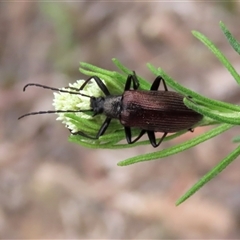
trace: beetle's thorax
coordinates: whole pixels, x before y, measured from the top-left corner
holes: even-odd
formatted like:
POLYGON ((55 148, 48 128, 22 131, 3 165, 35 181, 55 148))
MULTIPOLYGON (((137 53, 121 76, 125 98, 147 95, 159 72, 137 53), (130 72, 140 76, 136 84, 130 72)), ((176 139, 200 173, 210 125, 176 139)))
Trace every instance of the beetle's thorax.
POLYGON ((90 103, 90 107, 92 108, 94 115, 101 114, 105 114, 107 117, 112 118, 119 119, 119 118, 121 111, 121 107, 122 95, 111 95, 109 96, 104 97, 100 97, 94 98, 96 97, 91 98, 90 103))
POLYGON ((112 118, 119 119, 121 111, 121 109, 122 95, 115 95, 111 96, 112 95, 108 96, 105 99, 104 105, 103 112, 107 117, 112 118))

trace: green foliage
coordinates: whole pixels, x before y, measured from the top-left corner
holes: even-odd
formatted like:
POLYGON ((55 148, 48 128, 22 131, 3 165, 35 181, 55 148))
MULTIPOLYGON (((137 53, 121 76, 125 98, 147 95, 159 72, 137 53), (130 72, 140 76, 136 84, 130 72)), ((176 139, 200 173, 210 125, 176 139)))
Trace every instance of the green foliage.
MULTIPOLYGON (((195 146, 228 130, 231 128, 240 124, 240 106, 235 105, 207 98, 195 92, 180 85, 169 76, 160 68, 156 68, 150 64, 147 65, 150 71, 157 76, 161 75, 164 79, 169 87, 186 96, 191 96, 194 101, 189 101, 186 97, 184 100, 185 105, 204 116, 203 120, 198 123, 196 127, 199 126, 214 125, 218 124, 218 126, 192 139, 180 144, 155 152, 133 157, 125 160, 118 163, 119 166, 124 166, 140 162, 154 160, 173 155, 195 146)), ((112 149, 127 148, 147 144, 149 144, 149 141, 140 141, 130 145, 122 142, 125 138, 125 134, 123 128, 118 121, 113 121, 107 132, 97 140, 90 140, 78 135, 71 135, 69 140, 90 148, 107 148, 112 149)), ((91 76, 97 76, 104 80, 109 89, 112 94, 122 94, 127 76, 133 72, 121 64, 117 59, 113 59, 114 64, 123 72, 121 73, 110 71, 85 63, 80 63, 80 71, 86 75, 91 76)), ((240 147, 238 146, 235 150, 226 157, 215 167, 204 176, 188 191, 177 201, 177 205, 183 202, 218 174, 240 155, 240 147)), ((207 37, 196 31, 192 31, 193 35, 209 48, 223 65, 235 79, 237 84, 240 84, 240 76, 225 56, 207 37)), ((78 118, 73 114, 68 114, 72 121, 86 129, 95 136, 102 123, 87 120, 78 118)), ((240 44, 234 38, 224 24, 220 21, 220 26, 229 42, 236 52, 240 53, 240 44)), ((151 84, 139 76, 138 77, 141 89, 149 89, 151 84)), ((168 141, 185 133, 187 131, 181 131, 165 138, 164 141, 168 141)), ((139 133, 139 129, 133 129, 133 135, 135 136, 139 133)), ((240 142, 240 137, 236 137, 233 142, 240 142)))

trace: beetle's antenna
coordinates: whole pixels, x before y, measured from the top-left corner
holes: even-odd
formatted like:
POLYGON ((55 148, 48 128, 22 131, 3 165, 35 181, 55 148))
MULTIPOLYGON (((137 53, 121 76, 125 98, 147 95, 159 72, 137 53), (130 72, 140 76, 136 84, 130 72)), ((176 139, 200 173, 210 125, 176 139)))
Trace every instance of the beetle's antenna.
POLYGON ((76 113, 83 112, 94 111, 91 109, 87 109, 85 110, 53 110, 45 111, 31 112, 23 115, 18 118, 18 120, 27 116, 33 115, 44 114, 59 113, 76 113))
MULTIPOLYGON (((25 91, 27 87, 32 86, 40 87, 42 88, 49 89, 53 91, 56 91, 66 93, 80 95, 85 97, 92 98, 91 96, 80 93, 76 87, 76 90, 77 92, 67 90, 57 89, 59 88, 50 87, 48 86, 35 83, 30 83, 26 85, 25 85, 23 89, 23 91, 25 91)), ((75 88, 69 87, 74 90, 75 88)))

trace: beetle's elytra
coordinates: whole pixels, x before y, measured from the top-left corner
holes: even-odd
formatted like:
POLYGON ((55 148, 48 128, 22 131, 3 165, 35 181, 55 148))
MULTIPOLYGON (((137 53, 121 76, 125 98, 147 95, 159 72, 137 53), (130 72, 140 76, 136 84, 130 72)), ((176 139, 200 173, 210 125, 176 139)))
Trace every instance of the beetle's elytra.
POLYGON ((131 144, 137 141, 146 133, 152 146, 155 147, 159 146, 168 133, 172 133, 184 130, 191 130, 194 125, 202 119, 202 115, 186 107, 183 102, 184 96, 178 93, 172 91, 168 91, 166 84, 163 78, 159 76, 155 79, 150 89, 151 90, 138 90, 139 86, 139 82, 134 71, 133 74, 129 75, 126 82, 124 91, 122 95, 111 95, 107 87, 98 77, 94 76, 86 80, 82 86, 78 89, 73 89, 77 92, 58 89, 38 84, 28 84, 24 87, 24 91, 29 86, 36 86, 67 93, 74 94, 78 94, 90 98, 90 109, 77 111, 73 110, 62 110, 48 111, 34 112, 23 115, 19 119, 29 115, 49 113, 79 112, 92 111, 94 116, 98 114, 103 114, 107 117, 95 137, 89 136, 82 132, 73 133, 92 139, 97 139, 104 134, 112 119, 119 119, 120 123, 124 126, 127 143, 131 144), (90 96, 79 93, 80 90, 83 90, 86 85, 91 79, 94 79, 99 87, 105 95, 105 97, 98 97, 90 96), (138 136, 132 140, 131 129, 132 127, 136 127, 141 130, 138 136), (156 143, 155 131, 164 133, 161 139, 156 143), (164 91, 157 90, 158 89, 162 80, 164 87, 164 91))
POLYGON ((200 115, 188 108, 183 104, 183 96, 175 92, 169 91, 126 91, 123 96, 122 106, 123 106, 122 112, 120 120, 124 126, 133 127, 138 127, 147 130, 157 132, 166 132, 171 133, 181 131, 179 130, 189 129, 201 119, 201 115, 200 115), (140 121, 141 118, 144 121, 140 121), (131 104, 127 103, 131 102, 131 104))

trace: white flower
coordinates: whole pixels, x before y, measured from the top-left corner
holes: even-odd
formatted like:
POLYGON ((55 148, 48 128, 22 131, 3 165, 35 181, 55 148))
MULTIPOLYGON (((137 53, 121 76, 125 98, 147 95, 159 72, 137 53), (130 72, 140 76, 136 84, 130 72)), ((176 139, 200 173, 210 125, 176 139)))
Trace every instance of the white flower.
MULTIPOLYGON (((69 110, 80 111, 75 113, 73 113, 77 116, 86 119, 93 119, 92 116, 83 112, 80 112, 82 110, 90 109, 90 99, 89 97, 85 97, 81 95, 68 93, 58 92, 54 92, 53 106, 55 107, 55 110, 65 110, 65 111, 69 110)), ((94 80, 92 80, 88 83, 86 85, 83 90, 80 91, 78 90, 82 85, 85 81, 86 80, 77 80, 76 82, 72 84, 70 82, 69 87, 63 88, 60 90, 65 90, 73 92, 78 92, 89 96, 96 97, 104 96, 104 94, 94 80)), ((62 121, 71 132, 77 132, 78 130, 76 126, 71 122, 70 123, 70 118, 66 117, 66 113, 58 113, 57 112, 58 116, 56 120, 62 121)), ((93 118, 97 120, 98 120, 102 118, 102 116, 97 116, 93 118)), ((103 82, 105 85, 104 81, 103 82)))

